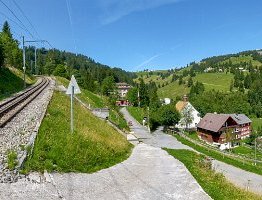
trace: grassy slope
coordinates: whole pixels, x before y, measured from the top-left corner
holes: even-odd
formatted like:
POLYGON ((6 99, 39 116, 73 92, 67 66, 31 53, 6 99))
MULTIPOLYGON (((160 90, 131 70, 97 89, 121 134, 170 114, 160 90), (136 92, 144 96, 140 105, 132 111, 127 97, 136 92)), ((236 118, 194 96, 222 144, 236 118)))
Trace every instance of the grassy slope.
POLYGON ((180 150, 166 149, 168 153, 176 158, 182 162, 187 168, 201 186, 205 191, 207 193, 215 200, 241 199, 262 199, 262 197, 251 193, 244 190, 236 187, 231 183, 227 181, 225 177, 221 174, 215 172, 208 167, 210 166, 206 164, 204 160, 204 156, 196 154, 197 153, 187 150, 180 150))
POLYGON ((262 127, 262 118, 254 118, 250 119, 252 120, 252 126, 254 129, 255 130, 259 129, 258 128, 258 127, 262 127))
POLYGON ((174 99, 178 96, 180 97, 184 95, 185 94, 189 93, 190 89, 191 88, 189 88, 185 85, 179 85, 177 80, 176 82, 174 82, 164 87, 158 89, 158 96, 161 98, 170 98, 174 99))
MULTIPOLYGON (((0 100, 9 96, 12 95, 12 94, 24 89, 23 76, 22 72, 14 68, 1 68, 0 71, 0 100)), ((26 80, 27 84, 32 84, 34 81, 34 79, 27 76, 26 75, 26 80)))
POLYGON ((194 81, 199 81, 203 83, 207 91, 210 90, 214 89, 215 90, 226 91, 224 92, 229 91, 230 87, 230 84, 233 79, 233 74, 227 73, 229 74, 223 73, 204 73, 200 74, 197 74, 196 77, 193 78, 194 81))
POLYGON ((242 56, 242 55, 238 57, 232 57, 228 59, 221 63, 228 63, 230 60, 232 63, 233 64, 238 64, 246 62, 247 63, 251 62, 253 66, 262 66, 262 62, 261 64, 259 61, 253 59, 251 55, 247 56, 242 56))
POLYGON ((172 76, 168 76, 167 78, 163 79, 158 75, 154 74, 153 75, 149 75, 148 79, 147 76, 148 75, 140 74, 141 75, 137 74, 139 75, 138 78, 134 79, 135 80, 133 81, 138 83, 139 82, 139 78, 142 78, 143 79, 145 83, 149 83, 150 81, 155 82, 158 86, 160 83, 161 87, 163 83, 166 84, 166 83, 170 83, 172 78, 172 76))
MULTIPOLYGON (((223 73, 203 73, 201 74, 197 74, 193 79, 194 82, 199 81, 203 83, 207 91, 212 89, 216 90, 225 91, 229 91, 230 84, 233 79, 233 75, 228 73, 229 74, 223 73)), ((176 81, 164 87, 158 89, 158 94, 160 98, 164 98, 167 97, 175 99, 178 95, 180 97, 190 92, 190 88, 183 84, 179 86, 178 81, 176 81)), ((189 78, 184 78, 185 81, 189 78)))
MULTIPOLYGON (((105 97, 101 96, 98 95, 93 93, 88 90, 84 89, 81 88, 81 93, 77 95, 82 101, 86 103, 91 105, 91 107, 96 108, 102 108, 106 107, 106 101, 105 97)), ((119 111, 117 108, 115 109, 110 109, 109 116, 109 120, 119 127, 120 129, 129 131, 129 127, 123 116, 119 111)), ((56 77, 57 81, 61 84, 63 84, 66 88, 69 84, 69 80, 65 79, 67 78, 60 77, 56 77)))
POLYGON ((55 92, 48 109, 47 114, 42 123, 35 144, 32 156, 26 161, 25 166, 26 171, 32 170, 41 171, 45 169, 49 171, 72 172, 93 172, 113 165, 122 161, 128 157, 132 147, 126 140, 126 139, 104 121, 101 120, 95 117, 88 111, 76 102, 74 106, 74 125, 75 131, 72 135, 70 132, 70 106, 70 98, 60 92, 55 92))
MULTIPOLYGON (((80 99, 89 104, 93 107, 97 108, 101 108, 105 107, 105 100, 104 98, 93 93, 88 90, 84 89, 81 88, 81 93, 77 95, 80 99)), ((69 80, 65 78, 61 77, 56 77, 57 81, 61 84, 63 85, 67 88, 69 84, 69 80)))
MULTIPOLYGON (((254 159, 255 157, 255 149, 253 148, 249 148, 245 146, 238 146, 240 147, 233 148, 232 151, 237 154, 243 155, 247 157, 252 158, 254 159)), ((258 151, 257 150, 256 155, 257 160, 262 160, 262 153, 258 151)))

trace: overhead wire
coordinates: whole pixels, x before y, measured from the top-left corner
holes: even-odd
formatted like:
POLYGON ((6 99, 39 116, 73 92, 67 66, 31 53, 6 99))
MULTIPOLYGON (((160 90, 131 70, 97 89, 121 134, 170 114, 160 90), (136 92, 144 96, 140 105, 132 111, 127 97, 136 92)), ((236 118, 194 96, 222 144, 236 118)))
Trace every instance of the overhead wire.
POLYGON ((0 14, 10 21, 12 21, 14 23, 20 28, 25 31, 29 34, 28 30, 26 29, 14 20, 9 17, 0 11, 0 14))
MULTIPOLYGON (((20 28, 25 31, 34 39, 35 39, 34 35, 32 34, 24 24, 17 16, 11 8, 2 0, 0 0, 0 1, 12 14, 20 23, 19 23, 11 18, 7 16, 7 15, 2 12, 0 12, 0 14, 4 16, 7 19, 11 21, 17 25, 20 28)), ((26 20, 27 20, 31 27, 37 35, 39 40, 41 40, 39 35, 37 31, 34 26, 21 8, 17 3, 15 0, 12 0, 15 5, 22 14, 26 20)), ((70 12, 70 3, 67 1, 68 12, 70 21, 71 28, 72 30, 72 20, 70 12)), ((45 42, 43 43, 47 43, 53 50, 54 48, 50 43, 50 42, 46 40, 42 40, 45 42)), ((72 31, 72 35, 74 36, 73 29, 72 31)), ((74 39, 74 42, 76 45, 75 41, 74 39)), ((75 48, 76 50, 76 46, 75 44, 75 48)), ((16 35, 18 35, 17 33, 16 35)))
POLYGON ((1 0, 0 1, 12 14, 20 23, 24 28, 25 30, 26 28, 26 30, 32 38, 35 38, 33 35, 27 28, 24 24, 17 16, 12 10, 13 9, 10 9, 8 5, 1 0))
POLYGON ((34 26, 24 12, 15 0, 12 0, 15 5, 22 14, 26 20, 27 20, 31 27, 34 31, 38 37, 39 40, 40 38, 40 37, 37 31, 34 26))
MULTIPOLYGON (((13 15, 20 23, 20 24, 3 13, 1 11, 0 14, 1 14, 9 20, 16 24, 18 26, 25 31, 34 39, 36 38, 33 35, 24 24, 17 16, 12 10, 12 9, 9 8, 7 4, 6 4, 1 0, 0 1, 13 15)), ((37 31, 34 26, 21 8, 17 3, 15 0, 12 0, 15 5, 19 10, 22 14, 26 20, 27 20, 31 27, 37 35, 39 40, 41 40, 39 35, 37 31)), ((49 41, 45 40, 44 39, 45 43, 47 43, 53 50, 54 48, 50 43, 49 41)))

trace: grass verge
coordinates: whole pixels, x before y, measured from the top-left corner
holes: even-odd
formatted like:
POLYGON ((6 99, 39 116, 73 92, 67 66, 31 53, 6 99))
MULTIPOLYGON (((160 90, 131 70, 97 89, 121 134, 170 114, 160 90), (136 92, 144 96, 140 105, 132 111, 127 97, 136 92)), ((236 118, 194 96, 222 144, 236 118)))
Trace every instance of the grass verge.
POLYGON ((14 170, 17 164, 18 164, 17 157, 17 153, 14 151, 9 151, 8 154, 7 159, 8 157, 8 167, 10 170, 14 170))
POLYGON ((104 121, 97 118, 91 113, 75 101, 74 104, 74 133, 70 133, 70 98, 61 92, 55 92, 49 105, 46 116, 41 125, 35 144, 32 155, 28 157, 27 161, 25 163, 24 168, 26 172, 32 171, 39 171, 43 172, 45 169, 49 171, 70 172, 94 172, 101 169, 109 167, 126 159, 127 159, 131 151, 132 145, 126 141, 126 139, 104 121))
MULTIPOLYGON (((101 96, 99 96, 86 89, 81 88, 81 93, 77 95, 80 99, 86 103, 91 105, 91 107, 96 108, 101 108, 105 107, 105 99, 101 96)), ((59 83, 63 85, 67 88, 69 84, 69 80, 65 78, 61 77, 56 77, 56 79, 59 83)))
POLYGON ((197 181, 208 195, 215 200, 241 199, 249 199, 247 200, 256 199, 262 199, 262 197, 260 196, 236 187, 231 183, 227 181, 223 174, 216 173, 211 169, 210 164, 207 163, 204 155, 201 155, 189 150, 183 150, 165 149, 168 153, 174 157, 182 162, 187 168, 197 181))
POLYGON ((138 107, 134 107, 128 106, 127 109, 128 111, 131 115, 133 117, 141 124, 142 124, 143 119, 146 115, 147 117, 147 115, 143 108, 138 107))
POLYGON ((252 172, 257 174, 262 175, 262 166, 260 165, 256 165, 256 166, 248 162, 244 162, 239 160, 234 159, 234 158, 223 155, 223 153, 219 153, 208 148, 200 146, 189 141, 182 137, 178 135, 175 135, 175 136, 178 140, 179 141, 184 144, 191 147, 197 151, 204 154, 209 156, 217 160, 221 161, 239 168, 244 170, 252 172))
POLYGON ((123 114, 118 110, 118 108, 114 109, 110 109, 109 114, 109 120, 115 124, 116 126, 122 130, 130 131, 130 129, 125 119, 124 118, 123 114))

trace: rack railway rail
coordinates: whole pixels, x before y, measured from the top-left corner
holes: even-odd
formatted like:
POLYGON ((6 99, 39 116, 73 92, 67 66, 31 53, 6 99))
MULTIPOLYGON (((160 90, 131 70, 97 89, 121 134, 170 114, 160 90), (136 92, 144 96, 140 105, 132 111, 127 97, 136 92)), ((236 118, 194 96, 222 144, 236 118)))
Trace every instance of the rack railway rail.
POLYGON ((36 85, 26 90, 18 95, 13 97, 6 101, 1 104, 0 105, 0 128, 2 128, 13 118, 27 105, 39 95, 49 84, 50 80, 47 78, 43 77, 41 81, 36 85))

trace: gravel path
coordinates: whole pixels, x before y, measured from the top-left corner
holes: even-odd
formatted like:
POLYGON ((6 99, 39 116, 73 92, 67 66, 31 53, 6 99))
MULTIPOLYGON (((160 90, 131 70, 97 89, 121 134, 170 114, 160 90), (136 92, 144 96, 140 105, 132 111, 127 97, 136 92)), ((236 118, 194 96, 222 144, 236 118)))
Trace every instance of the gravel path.
MULTIPOLYGON (((212 164, 214 169, 219 172, 223 173, 226 178, 231 182, 240 187, 244 189, 247 189, 258 194, 262 194, 262 176, 246 171, 225 163, 215 160, 213 160, 212 164)), ((140 124, 129 114, 125 108, 121 110, 127 120, 134 121, 133 124, 134 135, 139 138, 148 138, 146 139, 141 139, 144 143, 149 144, 153 146, 160 147, 165 147, 173 149, 188 149, 193 150, 192 148, 182 144, 174 137, 163 133, 163 131, 159 130, 156 131, 150 135, 146 127, 144 127, 140 124), (136 133, 136 130, 141 130, 138 132, 143 132, 143 134, 136 133)))

